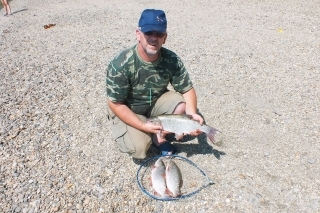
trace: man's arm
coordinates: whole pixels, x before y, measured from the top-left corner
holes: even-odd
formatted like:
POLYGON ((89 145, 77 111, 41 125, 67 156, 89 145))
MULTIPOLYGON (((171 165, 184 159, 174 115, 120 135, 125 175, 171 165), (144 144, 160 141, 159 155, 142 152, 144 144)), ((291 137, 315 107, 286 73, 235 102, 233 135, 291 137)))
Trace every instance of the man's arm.
POLYGON ((145 122, 140 119, 135 113, 124 104, 123 103, 113 102, 108 99, 108 104, 109 108, 113 111, 116 116, 125 123, 139 130, 149 133, 158 133, 162 128, 161 126, 155 125, 150 122, 145 122))
POLYGON ((187 93, 182 94, 186 102, 186 114, 187 114, 191 115, 194 120, 196 120, 202 125, 204 121, 202 117, 201 116, 197 114, 197 98, 196 93, 194 89, 195 88, 193 88, 186 92, 187 93))

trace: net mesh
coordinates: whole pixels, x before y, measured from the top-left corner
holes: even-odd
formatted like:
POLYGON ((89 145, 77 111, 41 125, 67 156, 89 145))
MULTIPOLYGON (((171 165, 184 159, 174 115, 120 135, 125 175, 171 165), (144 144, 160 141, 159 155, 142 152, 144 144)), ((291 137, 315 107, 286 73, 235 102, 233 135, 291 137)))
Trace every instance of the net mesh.
POLYGON ((194 163, 190 160, 184 157, 176 155, 166 156, 165 157, 160 155, 149 159, 142 164, 138 170, 137 175, 137 181, 140 188, 146 195, 155 199, 160 200, 167 200, 165 201, 181 199, 189 197, 195 194, 204 188, 213 183, 207 176, 203 170, 201 169, 194 163), (181 172, 182 176, 183 183, 181 189, 181 196, 177 197, 171 197, 165 198, 155 194, 151 184, 151 173, 154 163, 161 157, 165 165, 171 160, 177 165, 181 172))

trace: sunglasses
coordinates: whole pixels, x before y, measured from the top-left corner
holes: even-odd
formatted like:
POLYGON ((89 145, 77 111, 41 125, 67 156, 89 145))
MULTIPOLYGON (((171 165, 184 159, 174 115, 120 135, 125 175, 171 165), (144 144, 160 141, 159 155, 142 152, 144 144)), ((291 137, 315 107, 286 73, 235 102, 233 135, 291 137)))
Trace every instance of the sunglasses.
POLYGON ((147 36, 154 36, 159 38, 163 38, 166 34, 166 33, 157 32, 153 31, 150 31, 142 33, 147 36))

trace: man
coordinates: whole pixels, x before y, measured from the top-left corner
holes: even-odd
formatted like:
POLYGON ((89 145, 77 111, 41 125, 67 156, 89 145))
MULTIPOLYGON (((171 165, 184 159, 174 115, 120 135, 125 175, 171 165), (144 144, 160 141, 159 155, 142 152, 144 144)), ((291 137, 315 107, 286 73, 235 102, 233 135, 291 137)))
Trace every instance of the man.
MULTIPOLYGON (((139 20, 139 26, 135 32, 138 43, 132 47, 123 51, 114 58, 110 63, 107 69, 107 78, 108 114, 113 123, 112 130, 112 134, 120 150, 130 154, 135 158, 143 159, 152 142, 158 147, 162 154, 175 154, 177 150, 174 146, 165 139, 165 134, 156 134, 161 131, 162 127, 146 121, 148 117, 155 116, 161 114, 187 114, 191 115, 193 119, 198 121, 203 125, 203 118, 197 114, 197 97, 191 81, 187 72, 181 60, 174 52, 162 47, 167 38, 167 20, 164 11, 151 9, 147 9, 143 11, 139 20), (170 91, 166 88, 170 82, 175 91, 170 91)), ((202 132, 198 130, 189 134, 194 136, 198 135, 202 132)))

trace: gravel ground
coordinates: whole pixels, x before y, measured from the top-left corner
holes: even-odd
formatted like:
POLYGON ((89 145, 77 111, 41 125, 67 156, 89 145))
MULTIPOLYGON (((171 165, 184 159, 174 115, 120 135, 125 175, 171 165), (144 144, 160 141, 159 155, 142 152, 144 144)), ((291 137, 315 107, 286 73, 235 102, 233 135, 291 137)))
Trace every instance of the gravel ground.
MULTIPOLYGON (((167 1, 92 0, 85 3, 79 0, 38 1, 34 0, 15 0, 10 3, 14 14, 9 17, 0 16, 0 63, 0 107, 0 212, 218 212, 320 212, 320 142, 320 109, 320 2, 311 0, 257 1, 195 1, 187 3, 181 0, 167 1), (120 50, 135 44, 134 30, 141 12, 144 8, 160 8, 167 12, 169 37, 165 46, 181 56, 193 80, 199 101, 198 108, 208 124, 224 132, 217 139, 217 144, 213 145, 202 135, 197 138, 188 138, 177 144, 182 156, 186 156, 204 170, 214 183, 193 196, 184 200, 165 202, 149 198, 139 188, 135 179, 139 164, 126 154, 120 152, 113 141, 110 132, 110 124, 106 119, 105 70, 107 64, 120 50), (43 29, 46 24, 57 24, 49 29, 43 29)), ((147 156, 153 157, 157 152, 152 148, 147 156)))

